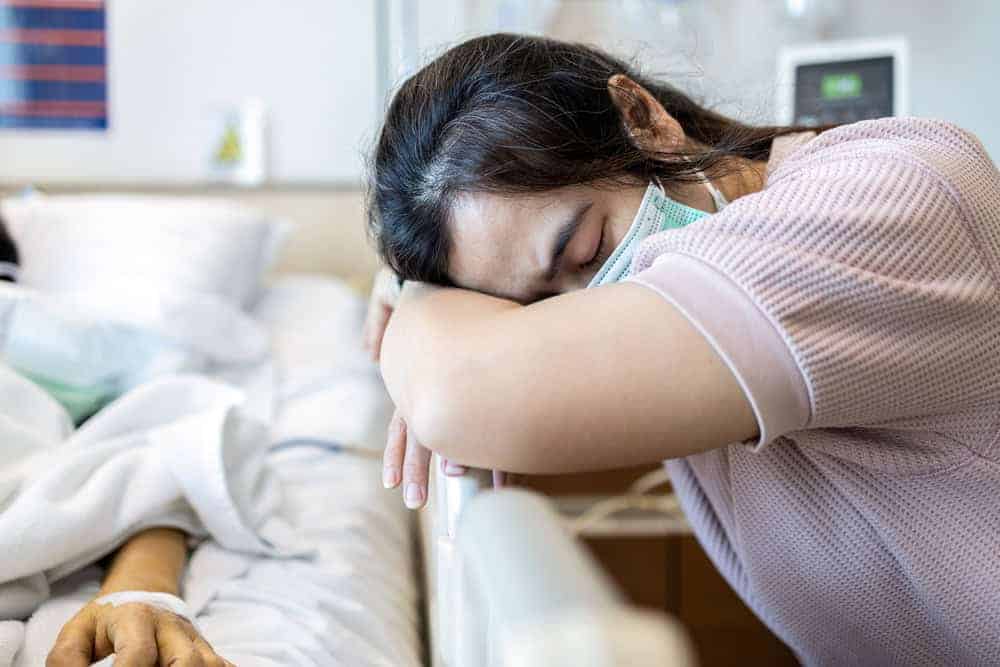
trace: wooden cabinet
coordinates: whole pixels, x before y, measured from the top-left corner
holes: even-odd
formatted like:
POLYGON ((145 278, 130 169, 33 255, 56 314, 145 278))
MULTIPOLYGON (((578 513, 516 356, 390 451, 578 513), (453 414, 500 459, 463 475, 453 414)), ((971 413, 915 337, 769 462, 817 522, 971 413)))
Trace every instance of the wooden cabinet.
MULTIPOLYGON (((692 535, 673 536, 606 536, 586 538, 584 542, 593 555, 632 603, 645 607, 663 610, 677 618, 688 630, 697 650, 700 665, 707 667, 724 667, 739 665, 793 666, 798 664, 790 650, 764 626, 742 602, 717 571, 692 535)), ((655 467, 650 467, 577 475, 524 477, 518 479, 518 484, 554 497, 574 495, 617 494, 624 492, 637 477, 655 467)))

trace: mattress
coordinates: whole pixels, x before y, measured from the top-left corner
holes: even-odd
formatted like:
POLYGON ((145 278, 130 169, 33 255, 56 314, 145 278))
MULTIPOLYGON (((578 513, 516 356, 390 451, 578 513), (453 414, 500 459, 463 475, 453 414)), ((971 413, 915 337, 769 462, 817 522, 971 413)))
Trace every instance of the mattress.
POLYGON ((267 461, 283 483, 279 514, 293 533, 295 544, 313 553, 312 558, 256 559, 204 547, 192 557, 184 587, 192 603, 207 598, 198 619, 206 637, 222 655, 239 665, 405 666, 423 664, 413 519, 396 495, 381 488, 379 454, 392 408, 375 368, 363 355, 360 335, 365 303, 339 281, 316 276, 290 276, 272 285, 254 311, 270 331, 275 365, 277 402, 273 447, 267 461))

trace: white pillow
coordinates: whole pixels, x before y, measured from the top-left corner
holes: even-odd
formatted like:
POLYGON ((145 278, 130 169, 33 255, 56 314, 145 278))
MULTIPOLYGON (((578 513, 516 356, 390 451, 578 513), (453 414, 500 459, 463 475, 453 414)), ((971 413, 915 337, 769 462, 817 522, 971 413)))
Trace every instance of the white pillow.
POLYGON ((361 365, 372 366, 362 348, 362 333, 366 304, 364 298, 341 281, 328 276, 295 274, 279 277, 263 291, 259 300, 251 311, 257 322, 267 329, 271 343, 272 358, 277 368, 288 377, 294 375, 315 375, 361 365))
POLYGON ((100 195, 34 195, 0 201, 0 214, 6 221, 21 258, 20 283, 48 293, 99 291, 114 299, 115 289, 124 285, 158 294, 191 294, 216 296, 243 308, 257 295, 262 277, 284 238, 287 226, 249 208, 220 200, 156 196, 100 195))

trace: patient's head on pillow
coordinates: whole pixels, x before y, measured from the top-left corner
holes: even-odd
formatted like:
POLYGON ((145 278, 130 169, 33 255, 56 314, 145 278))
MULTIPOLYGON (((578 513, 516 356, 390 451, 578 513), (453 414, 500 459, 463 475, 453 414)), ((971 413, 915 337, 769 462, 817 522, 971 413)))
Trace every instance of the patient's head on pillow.
POLYGON ((17 248, 15 244, 8 233, 6 225, 1 217, 0 219, 0 280, 14 281, 16 274, 15 268, 18 264, 18 255, 17 248))

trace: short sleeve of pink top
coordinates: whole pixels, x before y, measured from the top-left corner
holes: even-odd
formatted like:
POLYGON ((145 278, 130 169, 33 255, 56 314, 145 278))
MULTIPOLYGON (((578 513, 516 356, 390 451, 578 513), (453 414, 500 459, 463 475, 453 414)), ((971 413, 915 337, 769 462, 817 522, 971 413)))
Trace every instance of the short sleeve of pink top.
POLYGON ((1000 175, 976 137, 946 122, 909 118, 860 122, 821 133, 776 139, 764 189, 691 226, 650 236, 636 253, 631 280, 655 290, 685 314, 706 337, 735 374, 754 408, 760 431, 760 440, 668 462, 676 489, 700 541, 734 588, 806 664, 1000 664, 1000 175))

